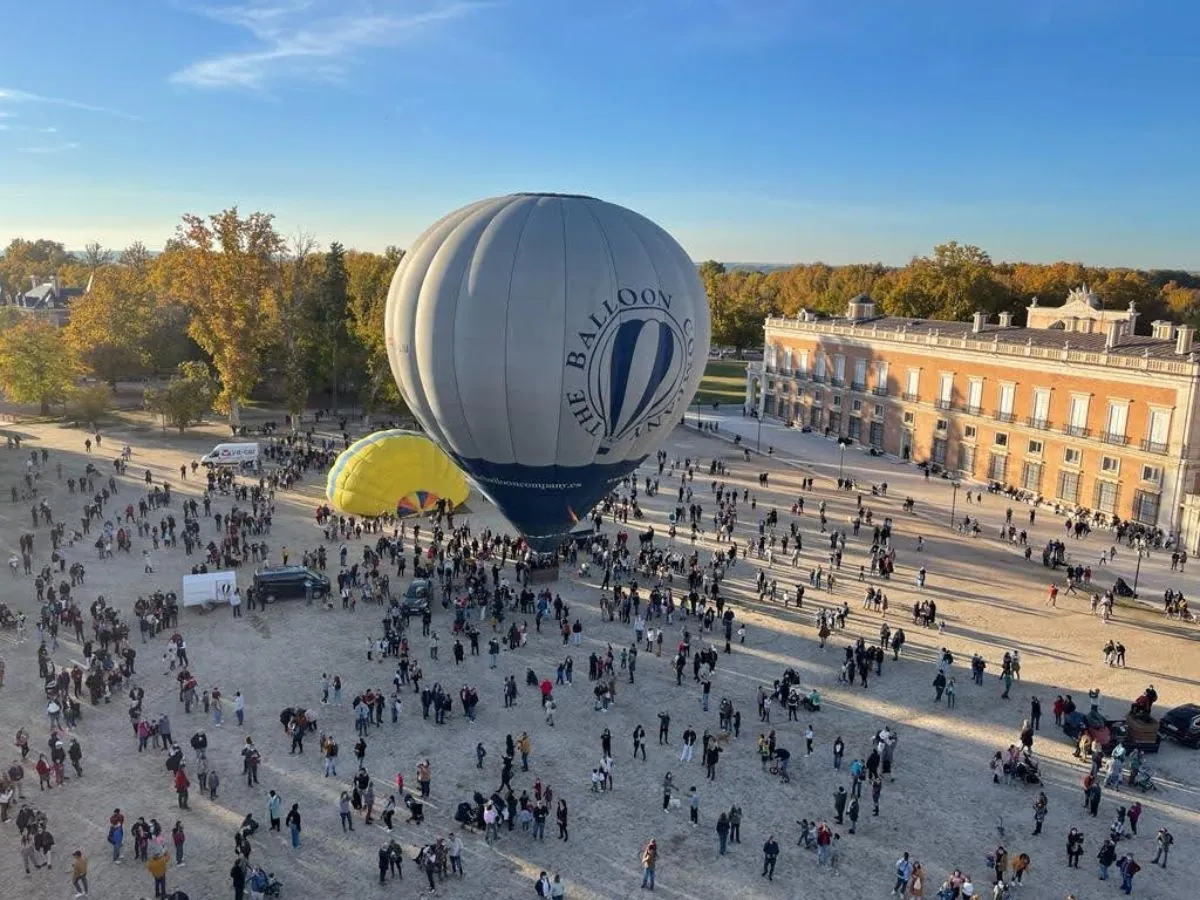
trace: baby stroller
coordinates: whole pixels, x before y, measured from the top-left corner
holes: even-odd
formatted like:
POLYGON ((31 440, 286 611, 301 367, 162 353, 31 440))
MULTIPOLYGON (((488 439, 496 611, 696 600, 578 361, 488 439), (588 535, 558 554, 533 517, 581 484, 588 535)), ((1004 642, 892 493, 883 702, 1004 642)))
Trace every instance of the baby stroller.
POLYGON ((415 798, 411 793, 406 793, 403 799, 403 803, 410 813, 409 823, 421 824, 424 818, 423 803, 415 798))
POLYGON ((281 896, 282 882, 275 878, 274 874, 267 871, 261 867, 255 867, 249 881, 252 894, 265 897, 277 897, 281 896))
POLYGON ((1153 774, 1151 770, 1146 768, 1140 768, 1132 783, 1136 787, 1140 788, 1143 793, 1152 790, 1158 790, 1157 786, 1153 778, 1153 774))

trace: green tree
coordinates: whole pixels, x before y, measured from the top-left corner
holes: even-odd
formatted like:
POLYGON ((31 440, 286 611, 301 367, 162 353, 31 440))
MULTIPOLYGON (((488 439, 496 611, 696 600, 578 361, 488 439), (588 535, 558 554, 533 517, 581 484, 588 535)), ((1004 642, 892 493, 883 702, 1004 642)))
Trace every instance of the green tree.
POLYGON ((386 343, 384 322, 387 297, 391 280, 403 256, 403 251, 395 247, 388 247, 384 254, 351 251, 347 253, 345 262, 348 280, 348 329, 361 354, 366 375, 362 389, 363 407, 369 412, 375 410, 381 402, 394 405, 400 402, 399 393, 392 378, 386 343))
POLYGON ((169 426, 177 428, 181 434, 191 425, 203 421, 204 414, 210 410, 219 393, 219 387, 207 365, 201 362, 189 361, 180 364, 176 373, 163 388, 147 388, 144 395, 144 403, 148 410, 161 417, 164 431, 169 426))
POLYGON ((108 409, 113 395, 106 385, 93 384, 77 387, 70 392, 68 400, 68 411, 70 415, 80 422, 86 425, 94 425, 104 416, 108 409))
POLYGON ((40 319, 30 317, 0 334, 0 385, 11 400, 20 403, 38 403, 42 414, 48 414, 52 403, 60 403, 67 397, 79 372, 79 366, 70 348, 64 345, 59 330, 54 326, 40 319))
POLYGON ((348 302, 348 276, 346 268, 345 250, 342 244, 333 241, 325 255, 316 322, 321 331, 324 344, 329 360, 331 399, 331 408, 337 413, 339 406, 339 390, 343 352, 347 334, 348 302))
POLYGON ((270 214, 255 212, 243 218, 235 207, 203 219, 191 214, 184 216, 171 251, 164 256, 174 294, 186 303, 191 313, 189 333, 212 360, 222 384, 215 406, 228 414, 231 425, 240 424, 240 408, 260 379, 264 353, 274 338, 277 323, 278 259, 283 246, 270 214))

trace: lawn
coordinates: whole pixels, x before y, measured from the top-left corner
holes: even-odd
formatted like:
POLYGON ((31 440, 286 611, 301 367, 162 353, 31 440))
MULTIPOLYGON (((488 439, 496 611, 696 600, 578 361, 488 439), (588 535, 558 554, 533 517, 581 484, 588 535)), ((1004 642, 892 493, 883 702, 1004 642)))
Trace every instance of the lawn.
POLYGON ((709 405, 716 403, 740 406, 745 403, 746 375, 746 362, 742 360, 709 360, 706 366, 705 373, 695 399, 696 403, 709 405))

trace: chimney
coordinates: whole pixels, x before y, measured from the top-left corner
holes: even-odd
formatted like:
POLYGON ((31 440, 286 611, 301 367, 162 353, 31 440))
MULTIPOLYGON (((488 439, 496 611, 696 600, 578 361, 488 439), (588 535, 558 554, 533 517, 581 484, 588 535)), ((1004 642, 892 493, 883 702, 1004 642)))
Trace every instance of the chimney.
POLYGON ((39 282, 38 277, 35 273, 30 275, 31 283, 31 290, 35 290, 39 286, 39 282))
POLYGON ((1176 330, 1176 354, 1184 356, 1190 353, 1192 349, 1193 339, 1195 328, 1190 325, 1179 325, 1176 330))
POLYGON ((1136 331, 1136 326, 1139 315, 1135 302, 1131 301, 1128 308, 1128 327, 1127 334, 1134 335, 1136 331))
POLYGON ((1174 325, 1170 321, 1164 320, 1157 320, 1152 323, 1152 336, 1156 339, 1165 340, 1169 340, 1173 337, 1174 325))
POLYGON ((1105 351, 1118 347, 1125 323, 1118 321, 1109 321, 1107 327, 1105 345, 1105 351))
POLYGON ((978 334, 982 332, 987 320, 987 313, 980 311, 978 311, 973 314, 972 326, 972 333, 978 334))
POLYGON ((999 313, 999 324, 1001 328, 1007 328, 1012 327, 1013 313, 1007 311, 999 313))

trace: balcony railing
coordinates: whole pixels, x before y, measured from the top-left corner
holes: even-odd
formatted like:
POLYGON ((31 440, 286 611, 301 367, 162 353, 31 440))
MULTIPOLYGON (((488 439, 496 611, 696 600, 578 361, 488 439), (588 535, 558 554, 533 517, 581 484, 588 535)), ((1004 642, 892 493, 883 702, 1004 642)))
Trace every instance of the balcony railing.
POLYGON ((831 386, 836 387, 842 387, 844 384, 844 379, 836 377, 831 378, 830 381, 831 386))
POLYGON ((811 375, 810 379, 813 383, 822 384, 826 383, 826 376, 822 374, 817 374, 815 373, 811 375))
POLYGON ((964 408, 967 413, 971 415, 977 416, 981 414, 982 410, 981 405, 977 405, 968 404, 964 408))
POLYGON ((865 392, 865 383, 857 381, 851 382, 851 390, 858 392, 865 392))
POLYGON ((1128 444, 1128 439, 1127 435, 1108 432, 1102 432, 1099 436, 1101 441, 1105 443, 1120 446, 1124 446, 1128 444))
POLYGON ((1049 421, 1044 418, 1040 418, 1033 416, 1028 416, 1026 419, 1026 425, 1032 428, 1043 430, 1048 430, 1050 427, 1049 421))
POLYGON ((1166 443, 1158 442, 1148 439, 1144 439, 1141 443, 1141 449, 1147 452, 1165 455, 1168 451, 1168 446, 1166 443))
POLYGON ((886 385, 882 386, 878 385, 873 388, 872 393, 874 396, 885 397, 889 395, 889 391, 886 385))
POLYGON ((1063 427, 1063 433, 1070 436, 1081 437, 1087 437, 1090 435, 1090 431, 1086 426, 1074 425, 1069 424, 1063 427))
POLYGON ((996 411, 993 417, 995 421, 1005 423, 1010 423, 1014 421, 1014 414, 1011 412, 1004 412, 996 411))
POLYGON ((949 399, 937 399, 935 403, 936 408, 940 410, 953 410, 953 401, 949 399))
POLYGON ((904 401, 911 402, 918 402, 919 398, 918 394, 914 392, 904 392, 902 396, 904 401))

